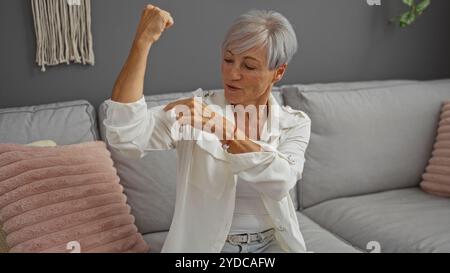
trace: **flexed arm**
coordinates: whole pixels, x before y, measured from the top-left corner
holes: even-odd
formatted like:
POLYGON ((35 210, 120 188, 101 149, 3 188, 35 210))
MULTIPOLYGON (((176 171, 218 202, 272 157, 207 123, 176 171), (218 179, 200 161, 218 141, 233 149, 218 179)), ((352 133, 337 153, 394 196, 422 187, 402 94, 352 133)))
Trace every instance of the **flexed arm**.
POLYGON ((143 93, 144 80, 148 55, 151 47, 160 37, 164 30, 173 25, 173 20, 169 13, 151 5, 148 5, 143 12, 130 53, 126 62, 116 81, 111 98, 106 101, 106 117, 103 123, 107 140, 109 145, 117 149, 128 157, 136 158, 145 156, 147 151, 156 150, 165 150, 175 148, 175 142, 171 135, 171 121, 168 115, 161 109, 164 106, 148 109, 143 93))
POLYGON ((114 101, 124 103, 130 103, 139 100, 143 95, 144 80, 147 64, 148 55, 152 45, 160 38, 162 33, 173 25, 174 21, 169 13, 157 7, 149 5, 144 9, 133 43, 133 44, 126 62, 121 71, 115 83, 111 99, 114 101))

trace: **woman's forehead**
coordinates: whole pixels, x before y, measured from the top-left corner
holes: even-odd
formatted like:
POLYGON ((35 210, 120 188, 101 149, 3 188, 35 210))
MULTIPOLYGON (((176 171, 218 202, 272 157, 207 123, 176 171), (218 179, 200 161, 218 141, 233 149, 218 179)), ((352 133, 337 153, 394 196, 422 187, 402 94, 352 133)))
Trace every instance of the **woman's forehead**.
POLYGON ((248 50, 238 54, 239 53, 234 53, 230 50, 226 50, 226 52, 232 55, 237 57, 244 58, 255 59, 259 61, 264 62, 267 56, 267 53, 265 47, 255 47, 248 50))

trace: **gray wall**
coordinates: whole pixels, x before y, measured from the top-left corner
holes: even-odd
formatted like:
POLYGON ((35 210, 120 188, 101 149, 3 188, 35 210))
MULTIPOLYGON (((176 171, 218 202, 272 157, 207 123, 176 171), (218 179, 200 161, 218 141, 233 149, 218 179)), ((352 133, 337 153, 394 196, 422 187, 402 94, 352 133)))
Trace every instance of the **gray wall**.
MULTIPOLYGON (((144 93, 151 94, 221 87, 220 70, 220 45, 227 28, 235 17, 252 8, 274 9, 284 14, 292 23, 299 37, 300 49, 281 84, 388 79, 417 79, 421 80, 450 77, 450 0, 434 0, 429 10, 411 28, 403 29, 387 24, 388 19, 400 13, 404 8, 400 0, 382 0, 382 7, 369 7, 364 0, 183 0, 160 1, 150 1, 171 12, 176 23, 152 49, 144 93)), ((86 99, 96 106, 109 97, 116 77, 125 61, 142 8, 149 2, 145 0, 92 0, 92 10, 94 45, 97 63, 94 67, 78 65, 51 67, 44 73, 34 64, 35 42, 30 0, 0 0, 0 7, 0 85, 0 108, 48 103, 81 99, 86 99)))

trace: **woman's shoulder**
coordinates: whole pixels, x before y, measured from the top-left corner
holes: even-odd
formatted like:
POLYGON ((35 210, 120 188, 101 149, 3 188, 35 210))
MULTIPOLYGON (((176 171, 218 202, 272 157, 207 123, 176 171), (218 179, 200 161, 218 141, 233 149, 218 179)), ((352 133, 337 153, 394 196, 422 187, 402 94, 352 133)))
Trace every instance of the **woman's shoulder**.
POLYGON ((298 123, 299 121, 308 122, 310 123, 311 121, 310 117, 304 111, 296 109, 291 108, 293 107, 287 106, 282 106, 283 113, 293 122, 298 123))

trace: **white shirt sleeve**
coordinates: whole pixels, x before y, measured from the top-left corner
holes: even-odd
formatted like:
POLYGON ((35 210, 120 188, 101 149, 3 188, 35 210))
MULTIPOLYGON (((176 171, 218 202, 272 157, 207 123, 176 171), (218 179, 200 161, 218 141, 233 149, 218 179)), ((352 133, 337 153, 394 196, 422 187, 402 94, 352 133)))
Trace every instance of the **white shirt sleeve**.
POLYGON ((170 113, 163 110, 165 106, 160 106, 148 109, 144 96, 137 101, 130 103, 121 103, 108 99, 105 103, 107 107, 105 120, 102 122, 105 127, 106 138, 110 146, 118 150, 127 157, 136 158, 141 158, 145 156, 148 151, 157 150, 166 150, 175 148, 176 144, 175 140, 171 136, 171 125, 176 121, 171 119, 170 113))
POLYGON ((277 148, 261 142, 254 141, 263 147, 263 152, 236 154, 227 153, 232 171, 236 174, 244 181, 252 183, 256 190, 275 200, 279 201, 283 199, 295 185, 302 176, 305 160, 305 153, 310 139, 311 125, 311 121, 309 120, 289 130, 284 139, 277 148))

